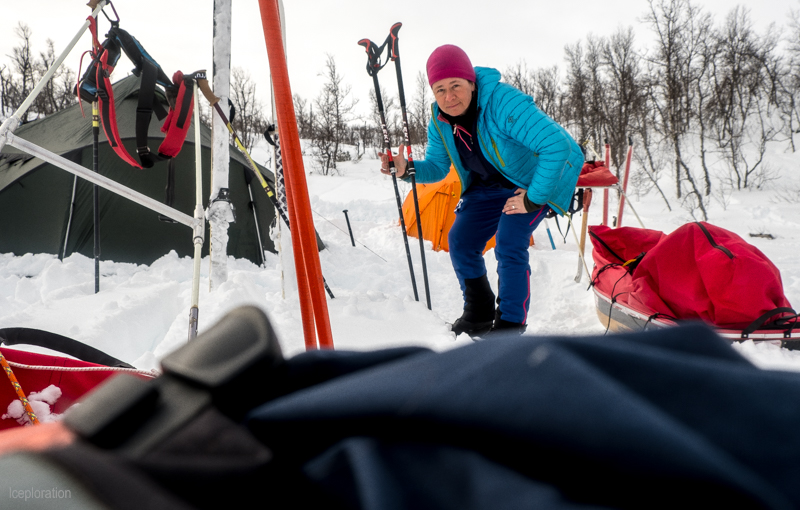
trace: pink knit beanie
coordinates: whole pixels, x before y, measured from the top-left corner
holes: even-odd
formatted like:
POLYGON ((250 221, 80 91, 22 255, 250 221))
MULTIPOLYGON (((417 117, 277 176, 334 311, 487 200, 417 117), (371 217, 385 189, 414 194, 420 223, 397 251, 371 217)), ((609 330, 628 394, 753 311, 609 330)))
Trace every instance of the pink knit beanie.
POLYGON ((427 62, 427 73, 430 86, 443 79, 450 78, 462 78, 472 82, 476 82, 476 77, 474 69, 467 54, 460 48, 454 45, 444 45, 435 49, 430 56, 427 62))

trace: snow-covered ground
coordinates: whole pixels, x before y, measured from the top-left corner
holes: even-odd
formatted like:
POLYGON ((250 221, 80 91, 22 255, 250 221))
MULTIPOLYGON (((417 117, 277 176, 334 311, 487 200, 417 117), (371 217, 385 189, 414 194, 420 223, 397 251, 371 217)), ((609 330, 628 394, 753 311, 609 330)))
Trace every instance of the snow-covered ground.
MULTIPOLYGON (((320 253, 323 274, 337 298, 327 301, 336 348, 365 350, 402 345, 421 345, 443 350, 472 342, 465 334, 456 338, 446 325, 461 314, 461 295, 447 252, 426 251, 433 311, 425 307, 418 242, 410 238, 421 302, 414 301, 391 179, 380 174, 375 159, 342 164, 343 176, 308 175, 309 189, 317 229, 328 248, 320 253), (358 246, 352 248, 342 210, 347 209, 358 246)), ((94 294, 93 260, 75 254, 60 262, 53 254, 0 254, 0 327, 27 327, 51 331, 85 342, 143 369, 157 368, 158 359, 187 341, 192 265, 190 258, 179 259, 173 252, 147 266, 102 261, 100 293, 94 294)), ((787 154, 777 144, 769 157, 781 176, 764 190, 735 192, 710 206, 710 222, 735 232, 762 250, 780 268, 788 300, 800 307, 800 182, 797 172, 800 154, 787 154), (776 239, 750 238, 750 233, 771 233, 776 239)), ((534 233, 535 245, 530 249, 532 302, 528 319, 528 335, 603 335, 604 329, 597 317, 585 274, 580 285, 574 282, 578 262, 577 247, 571 233, 564 243, 550 220, 557 249, 552 250, 543 225, 534 233)), ((229 259, 229 279, 213 291, 208 292, 208 260, 204 260, 200 302, 200 332, 210 326, 228 311, 241 304, 256 304, 269 315, 287 356, 304 350, 299 303, 290 284, 283 298, 280 257, 270 253, 265 269, 244 260, 229 259)), ((670 212, 661 198, 652 194, 632 200, 646 227, 670 232, 693 218, 673 200, 670 212)), ((734 347, 761 367, 800 370, 800 354, 774 345, 745 343, 734 347)), ((496 286, 496 266, 492 250, 486 254, 490 281, 496 286)), ((600 223, 600 198, 597 194, 590 215, 590 224, 600 223)), ((625 225, 633 225, 636 220, 628 209, 624 216, 625 225)), ((306 158, 306 171, 312 171, 311 159, 306 158)))

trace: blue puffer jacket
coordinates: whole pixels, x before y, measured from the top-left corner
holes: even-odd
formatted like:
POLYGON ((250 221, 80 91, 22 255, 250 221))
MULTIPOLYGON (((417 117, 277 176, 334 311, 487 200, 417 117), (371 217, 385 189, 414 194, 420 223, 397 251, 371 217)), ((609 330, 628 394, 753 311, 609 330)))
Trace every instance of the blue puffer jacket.
MULTIPOLYGON (((504 176, 519 187, 526 189, 529 200, 537 204, 548 204, 561 215, 568 209, 584 159, 581 149, 569 134, 535 105, 532 98, 513 87, 500 81, 501 75, 496 69, 475 67, 478 95, 478 117, 477 134, 483 154, 504 176)), ((428 142, 425 160, 415 161, 417 183, 431 183, 445 179, 452 161, 456 169, 464 191, 471 185, 471 176, 461 163, 450 124, 440 114, 435 102, 432 106, 432 119, 428 128, 428 142)))

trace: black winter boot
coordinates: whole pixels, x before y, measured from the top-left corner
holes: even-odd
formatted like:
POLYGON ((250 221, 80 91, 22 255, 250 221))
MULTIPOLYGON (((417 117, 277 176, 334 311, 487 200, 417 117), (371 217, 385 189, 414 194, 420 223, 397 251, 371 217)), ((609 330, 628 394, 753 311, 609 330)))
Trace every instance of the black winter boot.
POLYGON ((472 336, 488 332, 492 328, 495 311, 495 296, 491 289, 487 276, 485 274, 477 278, 464 280, 465 286, 464 296, 465 300, 463 315, 454 322, 451 329, 456 335, 466 333, 472 336))
POLYGON ((500 310, 498 308, 495 314, 494 322, 491 328, 489 336, 514 335, 522 335, 526 330, 528 325, 519 323, 513 323, 502 319, 500 310))

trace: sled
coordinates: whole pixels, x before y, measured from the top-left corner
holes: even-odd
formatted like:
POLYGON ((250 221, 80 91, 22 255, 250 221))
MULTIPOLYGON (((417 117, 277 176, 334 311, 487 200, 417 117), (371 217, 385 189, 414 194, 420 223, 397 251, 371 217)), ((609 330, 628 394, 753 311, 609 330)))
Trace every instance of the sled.
POLYGON ((96 349, 66 337, 45 331, 25 328, 0 329, 0 353, 8 366, 0 374, 0 431, 32 423, 32 419, 21 405, 23 394, 33 407, 29 410, 42 409, 36 421, 42 422, 59 420, 62 414, 78 400, 97 386, 118 373, 125 372, 144 378, 153 378, 155 374, 139 370, 96 349), (43 347, 67 355, 61 356, 22 351, 5 346, 22 344, 43 347))
POLYGON ((596 311, 601 324, 610 332, 626 332, 673 327, 688 321, 701 321, 712 326, 719 335, 731 341, 775 342, 789 349, 800 349, 800 328, 796 327, 798 315, 785 298, 778 270, 761 252, 733 233, 706 223, 699 222, 685 225, 668 236, 658 231, 628 227, 613 229, 603 226, 588 227, 593 247, 594 266, 591 286, 594 293, 596 311))

